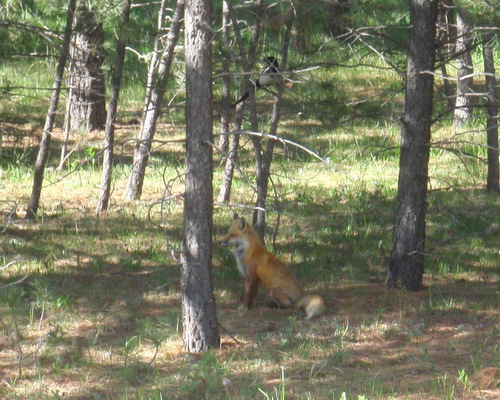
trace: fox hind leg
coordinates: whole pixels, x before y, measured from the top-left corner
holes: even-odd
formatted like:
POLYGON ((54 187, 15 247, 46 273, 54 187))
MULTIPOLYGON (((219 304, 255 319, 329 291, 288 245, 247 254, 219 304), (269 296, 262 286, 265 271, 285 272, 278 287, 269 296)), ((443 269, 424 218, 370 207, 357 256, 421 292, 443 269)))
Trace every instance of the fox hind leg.
POLYGON ((289 308, 293 306, 293 302, 291 301, 290 297, 283 293, 278 289, 273 289, 269 291, 270 298, 271 296, 272 303, 279 308, 289 308))

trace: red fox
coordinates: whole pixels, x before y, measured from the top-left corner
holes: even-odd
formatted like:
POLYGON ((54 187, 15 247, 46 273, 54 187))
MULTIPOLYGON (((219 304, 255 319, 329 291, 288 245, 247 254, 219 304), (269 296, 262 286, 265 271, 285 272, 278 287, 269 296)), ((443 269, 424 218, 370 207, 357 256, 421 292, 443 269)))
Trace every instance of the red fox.
POLYGON ((288 266, 275 255, 267 250, 263 242, 255 231, 246 223, 245 219, 239 217, 235 212, 233 222, 226 237, 219 243, 223 245, 234 245, 234 253, 239 271, 246 278, 242 300, 243 304, 249 309, 252 305, 260 283, 267 289, 272 300, 282 307, 296 307, 305 310, 306 319, 323 314, 326 310, 326 306, 322 297, 318 295, 304 295, 299 283, 290 270, 288 266))

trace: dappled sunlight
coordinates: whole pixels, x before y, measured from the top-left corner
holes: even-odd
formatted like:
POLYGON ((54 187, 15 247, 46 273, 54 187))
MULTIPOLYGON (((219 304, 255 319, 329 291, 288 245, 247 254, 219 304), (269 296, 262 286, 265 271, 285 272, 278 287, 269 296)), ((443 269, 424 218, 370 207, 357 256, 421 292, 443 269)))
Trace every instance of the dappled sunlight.
MULTIPOLYGON (((257 195, 254 138, 241 133, 229 204, 214 204, 212 276, 222 346, 203 354, 186 354, 182 340, 182 264, 185 175, 185 78, 182 54, 173 64, 174 73, 167 82, 168 105, 164 104, 149 157, 141 199, 129 202, 124 195, 131 170, 140 129, 148 54, 129 60, 117 119, 110 209, 96 216, 95 212, 101 181, 104 132, 73 132, 68 139, 69 155, 63 168, 57 168, 64 139, 62 98, 50 148, 38 216, 33 222, 24 219, 33 181, 33 170, 48 103, 47 89, 52 85, 53 63, 9 60, 0 68, 0 83, 7 96, 0 101, 1 136, 0 181, 0 399, 135 399, 139 400, 204 399, 467 400, 495 400, 500 398, 500 300, 499 283, 500 197, 484 191, 487 169, 484 127, 477 120, 459 130, 451 127, 448 115, 438 116, 433 128, 429 167, 423 289, 415 294, 386 288, 397 194, 404 81, 402 71, 390 70, 387 60, 320 31, 310 39, 335 48, 328 54, 317 51, 291 53, 277 134, 289 142, 275 142, 266 209, 266 246, 287 263, 305 291, 323 296, 328 312, 308 321, 298 310, 272 308, 263 288, 258 292, 254 307, 247 311, 240 302, 245 280, 239 274, 231 249, 218 245, 236 211, 250 222, 257 195)), ((227 149, 219 149, 222 71, 214 71, 213 188, 216 196, 223 178, 227 149)), ((257 117, 261 133, 269 132, 273 100, 271 93, 258 91, 257 117)), ((231 78, 232 91, 239 90, 243 74, 238 70, 231 78)), ((405 53, 383 54, 398 65, 404 65, 405 53)), ((438 105, 443 106, 441 81, 434 87, 438 105)), ((155 14, 142 15, 137 23, 151 24, 155 14)), ((287 2, 270 7, 266 12, 279 14, 287 2)), ((155 35, 137 38, 144 49, 155 35)), ((249 130, 253 122, 245 116, 241 130, 249 130)), ((378 16, 362 12, 360 21, 378 16)), ((235 111, 230 109, 229 120, 234 123, 235 111)), ((263 148, 272 139, 261 137, 263 148)), ((218 69, 222 57, 214 57, 218 69)), ((221 42, 215 38, 214 53, 221 42)))
MULTIPOLYGON (((282 219, 276 244, 278 253, 287 260, 308 291, 318 292, 324 297, 328 308, 327 314, 308 322, 297 311, 268 308, 266 294, 261 290, 253 309, 247 311, 238 304, 243 284, 227 249, 216 248, 214 282, 222 341, 222 348, 205 356, 188 356, 183 353, 181 334, 179 265, 169 254, 168 248, 180 238, 178 230, 170 232, 137 218, 125 218, 122 213, 110 213, 99 219, 91 214, 64 212, 63 216, 46 219, 40 224, 20 222, 14 224, 1 236, 4 252, 23 255, 20 265, 2 272, 3 280, 12 281, 29 272, 33 276, 19 287, 25 294, 12 310, 22 332, 23 380, 18 380, 18 354, 12 334, 4 336, 3 375, 9 384, 1 389, 6 393, 42 393, 81 397, 99 393, 103 395, 135 393, 151 396, 159 392, 172 397, 194 397, 200 392, 221 397, 253 398, 263 391, 270 394, 282 387, 282 370, 287 394, 301 398, 309 393, 316 398, 339 396, 343 392, 395 399, 409 391, 419 394, 409 398, 441 399, 444 392, 460 387, 458 374, 463 368, 470 382, 466 398, 480 398, 478 372, 499 362, 495 338, 499 330, 497 270, 492 261, 495 255, 474 250, 485 262, 457 275, 453 270, 431 270, 424 280, 426 290, 416 293, 395 292, 385 288, 385 266, 376 244, 380 239, 380 219, 374 218, 370 230, 366 219, 352 214, 337 213, 312 220, 289 215, 282 219), (489 268, 489 279, 478 278, 489 268), (363 243, 368 245, 373 242, 372 250, 362 248, 363 243), (49 249, 52 255, 48 259, 43 249, 49 249)), ((2 309, 2 320, 9 325, 13 314, 5 304, 2 309)), ((228 221, 220 220, 225 225, 216 231, 224 232, 228 221)), ((388 200, 383 197, 372 199, 377 203, 388 200)), ((382 232, 390 225, 390 221, 384 221, 382 232)))

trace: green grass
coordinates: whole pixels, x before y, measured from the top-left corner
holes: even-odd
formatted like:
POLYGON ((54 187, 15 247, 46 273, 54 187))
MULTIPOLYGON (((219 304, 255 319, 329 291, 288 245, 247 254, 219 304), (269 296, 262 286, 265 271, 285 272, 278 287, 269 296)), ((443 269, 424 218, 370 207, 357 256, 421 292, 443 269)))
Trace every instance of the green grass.
MULTIPOLYGON (((330 311, 318 320, 306 321, 296 311, 268 309, 262 292, 254 309, 246 311, 237 304, 243 285, 229 249, 215 245, 230 224, 233 210, 226 207, 214 208, 213 275, 223 347, 199 356, 183 354, 179 257, 182 240, 182 197, 162 202, 167 186, 173 195, 183 193, 183 147, 180 143, 157 144, 151 157, 141 202, 125 202, 122 194, 127 182, 136 131, 133 124, 123 124, 117 132, 120 145, 115 170, 111 210, 98 218, 94 213, 100 181, 100 160, 84 162, 100 150, 101 135, 77 135, 71 144, 81 143, 62 172, 56 171, 61 135, 56 131, 44 186, 39 220, 31 222, 9 217, 14 203, 21 218, 30 195, 34 154, 32 139, 40 136, 40 124, 47 102, 26 100, 1 103, 2 114, 10 117, 4 137, 0 181, 2 231, 0 238, 1 265, 17 262, 0 272, 0 286, 28 277, 14 287, 0 288, 0 397, 16 399, 58 399, 67 397, 101 399, 427 399, 482 398, 480 390, 499 390, 485 385, 482 372, 500 365, 498 346, 500 315, 498 248, 500 236, 500 199, 484 191, 485 165, 472 156, 484 156, 483 133, 477 129, 459 136, 451 151, 435 146, 431 156, 427 223, 426 290, 414 294, 386 290, 386 257, 390 252, 393 217, 397 189, 399 126, 393 122, 401 107, 402 96, 391 97, 401 84, 397 76, 366 68, 314 71, 309 82, 287 90, 280 134, 310 148, 330 161, 326 165, 295 148, 277 145, 270 193, 277 198, 269 203, 267 242, 291 267, 307 289, 323 294, 330 311), (33 122, 21 109, 34 106, 33 122), (367 84, 374 89, 365 97, 367 84)), ((256 199, 247 181, 254 181, 251 142, 243 138, 240 167, 234 182, 232 204, 249 205, 256 199)), ((162 119, 156 138, 165 141, 184 137, 181 108, 162 119)), ((125 122, 140 111, 142 93, 133 81, 123 91, 126 101, 118 120, 125 122)), ((433 131, 433 141, 443 141, 454 136, 444 122, 433 131)), ((216 191, 221 181, 222 171, 216 155, 214 182, 216 191)), ((270 118, 263 106, 262 123, 270 118)), ((235 207, 240 214, 250 217, 250 212, 235 207)), ((8 77, 8 65, 0 76, 8 77)))
POLYGON ((0 104, 0 116, 3 121, 17 124, 21 129, 25 125, 30 125, 35 129, 40 127, 44 120, 47 109, 47 102, 50 97, 53 84, 54 74, 54 63, 45 60, 37 61, 29 60, 3 64, 0 69, 0 86, 2 89, 2 101, 0 104))

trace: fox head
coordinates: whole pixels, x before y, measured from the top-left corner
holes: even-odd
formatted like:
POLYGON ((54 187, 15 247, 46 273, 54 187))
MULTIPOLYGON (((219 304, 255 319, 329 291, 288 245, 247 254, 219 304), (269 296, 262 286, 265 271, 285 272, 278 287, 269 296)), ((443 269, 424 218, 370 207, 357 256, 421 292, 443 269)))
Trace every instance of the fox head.
POLYGON ((238 214, 234 212, 233 222, 228 231, 227 235, 218 243, 221 245, 238 245, 239 243, 246 242, 246 240, 244 237, 245 233, 250 229, 245 219, 238 216, 238 214))

